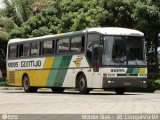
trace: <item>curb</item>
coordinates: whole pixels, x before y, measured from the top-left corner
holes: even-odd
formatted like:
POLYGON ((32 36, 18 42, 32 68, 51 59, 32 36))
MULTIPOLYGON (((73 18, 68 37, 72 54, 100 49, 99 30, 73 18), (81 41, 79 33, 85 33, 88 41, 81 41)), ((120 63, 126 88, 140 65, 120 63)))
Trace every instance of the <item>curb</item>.
MULTIPOLYGON (((0 87, 0 90, 23 90, 23 88, 21 87, 9 87, 5 86, 7 87, 0 87)), ((48 88, 38 88, 41 90, 48 90, 48 88)))
POLYGON ((0 87, 0 90, 22 90, 22 87, 9 87, 5 86, 7 87, 0 87))
MULTIPOLYGON (((21 87, 11 87, 5 86, 7 87, 3 86, 5 87, 0 87, 0 90, 23 90, 23 88, 21 87)), ((104 90, 102 89, 93 89, 94 92, 104 92, 104 90)), ((48 90, 50 88, 38 88, 41 90, 48 90)), ((78 91, 75 89, 66 89, 69 91, 78 91)))

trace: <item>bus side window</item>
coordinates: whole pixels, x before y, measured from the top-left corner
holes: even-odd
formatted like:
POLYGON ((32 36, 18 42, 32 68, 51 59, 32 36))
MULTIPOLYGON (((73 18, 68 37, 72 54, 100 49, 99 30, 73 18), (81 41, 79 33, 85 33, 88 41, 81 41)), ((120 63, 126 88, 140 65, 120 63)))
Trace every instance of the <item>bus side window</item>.
POLYGON ((54 48, 53 50, 53 45, 54 45, 52 40, 48 40, 48 41, 43 42, 41 46, 42 48, 42 54, 45 55, 53 54, 54 48))
POLYGON ((30 50, 30 44, 28 43, 24 43, 23 46, 23 56, 29 56, 30 50))
POLYGON ((10 45, 9 48, 9 56, 7 57, 12 58, 16 58, 17 56, 17 45, 10 45))
POLYGON ((57 53, 65 53, 69 52, 70 40, 69 38, 63 38, 65 39, 61 39, 57 41, 57 53))
POLYGON ((31 56, 39 55, 39 43, 37 42, 33 42, 32 41, 31 45, 30 49, 31 47, 30 52, 31 56))
POLYGON ((71 52, 80 52, 84 51, 85 40, 84 36, 80 36, 76 37, 73 37, 71 40, 71 52))

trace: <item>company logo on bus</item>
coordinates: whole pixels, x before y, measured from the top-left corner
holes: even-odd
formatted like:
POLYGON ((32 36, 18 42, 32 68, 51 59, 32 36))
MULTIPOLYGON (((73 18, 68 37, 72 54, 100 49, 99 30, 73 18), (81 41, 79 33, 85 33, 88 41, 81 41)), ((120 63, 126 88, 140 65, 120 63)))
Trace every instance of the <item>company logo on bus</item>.
POLYGON ((84 58, 76 58, 76 60, 74 62, 77 67, 79 67, 81 64, 81 60, 84 58))

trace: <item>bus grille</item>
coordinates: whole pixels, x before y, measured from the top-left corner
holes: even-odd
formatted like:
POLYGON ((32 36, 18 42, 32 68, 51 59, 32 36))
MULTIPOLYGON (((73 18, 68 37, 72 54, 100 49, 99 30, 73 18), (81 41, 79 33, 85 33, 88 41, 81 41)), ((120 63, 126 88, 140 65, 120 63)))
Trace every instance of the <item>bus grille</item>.
POLYGON ((9 74, 9 82, 11 83, 15 83, 15 76, 14 71, 10 71, 9 74))

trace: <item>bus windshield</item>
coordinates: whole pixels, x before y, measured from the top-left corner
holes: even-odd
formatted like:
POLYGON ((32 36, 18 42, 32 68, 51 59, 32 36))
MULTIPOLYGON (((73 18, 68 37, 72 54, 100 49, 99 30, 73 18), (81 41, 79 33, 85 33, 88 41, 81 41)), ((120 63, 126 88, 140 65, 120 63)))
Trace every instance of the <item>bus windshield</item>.
POLYGON ((104 48, 102 58, 102 64, 105 65, 145 65, 144 50, 144 39, 143 37, 133 36, 104 36, 104 48))

